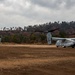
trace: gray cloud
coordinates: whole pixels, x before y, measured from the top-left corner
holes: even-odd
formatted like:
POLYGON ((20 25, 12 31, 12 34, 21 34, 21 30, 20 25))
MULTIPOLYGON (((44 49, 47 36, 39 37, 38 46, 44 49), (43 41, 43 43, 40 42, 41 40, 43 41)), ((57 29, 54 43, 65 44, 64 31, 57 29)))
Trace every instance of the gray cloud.
POLYGON ((39 0, 41 1, 37 0, 31 0, 32 3, 39 5, 43 7, 52 8, 58 8, 60 4, 61 4, 63 0, 39 0))
POLYGON ((75 0, 66 0, 66 6, 67 8, 71 8, 71 7, 75 6, 75 0))
POLYGON ((0 4, 4 4, 9 0, 0 0, 0 4))
POLYGON ((1 27, 3 23, 3 26, 19 26, 23 25, 21 26, 28 25, 32 25, 36 24, 43 23, 51 21, 64 21, 62 20, 66 21, 70 21, 75 19, 75 14, 74 16, 75 10, 75 0, 0 0, 0 24, 1 22, 0 27, 1 27))
POLYGON ((5 0, 0 0, 0 2, 3 2, 7 0, 5 0))
POLYGON ((75 0, 29 0, 33 3, 39 5, 43 7, 45 7, 54 9, 58 9, 61 5, 65 4, 64 7, 67 8, 71 8, 74 4, 75 6, 75 0))

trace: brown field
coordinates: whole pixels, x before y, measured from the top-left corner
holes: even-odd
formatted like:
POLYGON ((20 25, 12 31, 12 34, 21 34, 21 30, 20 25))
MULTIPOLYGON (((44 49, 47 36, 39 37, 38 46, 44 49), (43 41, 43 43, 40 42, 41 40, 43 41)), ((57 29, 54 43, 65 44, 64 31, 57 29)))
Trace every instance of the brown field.
POLYGON ((57 48, 53 45, 49 46, 50 45, 2 45, 1 43, 0 48, 0 75, 75 75, 75 47, 74 49, 72 48, 57 48))

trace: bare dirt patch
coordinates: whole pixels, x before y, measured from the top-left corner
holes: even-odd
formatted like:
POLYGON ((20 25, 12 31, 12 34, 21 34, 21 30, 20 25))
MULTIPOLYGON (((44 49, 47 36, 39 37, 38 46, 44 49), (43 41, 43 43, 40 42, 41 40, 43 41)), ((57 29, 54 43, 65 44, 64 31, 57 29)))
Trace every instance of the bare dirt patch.
POLYGON ((0 44, 0 46, 7 47, 23 47, 36 48, 53 48, 57 46, 54 45, 34 45, 30 44, 32 45, 28 44, 0 44))
POLYGON ((56 48, 53 44, 52 46, 46 45, 0 45, 0 75, 75 75, 75 49, 69 48, 56 48))

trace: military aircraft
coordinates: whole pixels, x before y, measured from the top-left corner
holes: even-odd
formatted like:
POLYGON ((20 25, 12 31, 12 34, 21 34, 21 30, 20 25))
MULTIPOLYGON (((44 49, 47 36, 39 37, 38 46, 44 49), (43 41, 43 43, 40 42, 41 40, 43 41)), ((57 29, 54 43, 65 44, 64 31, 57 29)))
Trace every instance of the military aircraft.
POLYGON ((52 40, 56 41, 56 47, 64 47, 62 48, 70 47, 74 48, 75 46, 75 38, 62 38, 56 37, 52 37, 51 32, 55 31, 56 30, 58 29, 55 29, 53 30, 48 31, 46 37, 47 35, 47 40, 48 44, 52 44, 52 40))

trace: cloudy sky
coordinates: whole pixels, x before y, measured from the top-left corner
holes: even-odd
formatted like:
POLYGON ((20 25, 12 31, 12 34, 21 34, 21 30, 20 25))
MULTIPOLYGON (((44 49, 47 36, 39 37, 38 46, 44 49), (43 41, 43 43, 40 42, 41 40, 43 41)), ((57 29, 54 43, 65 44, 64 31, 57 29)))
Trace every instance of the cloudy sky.
POLYGON ((59 21, 71 21, 73 20, 74 22, 75 18, 75 0, 0 0, 0 27, 5 27, 3 26, 9 27, 18 26, 22 26, 22 27, 24 26, 38 24, 49 22, 52 21, 50 22, 59 21))

